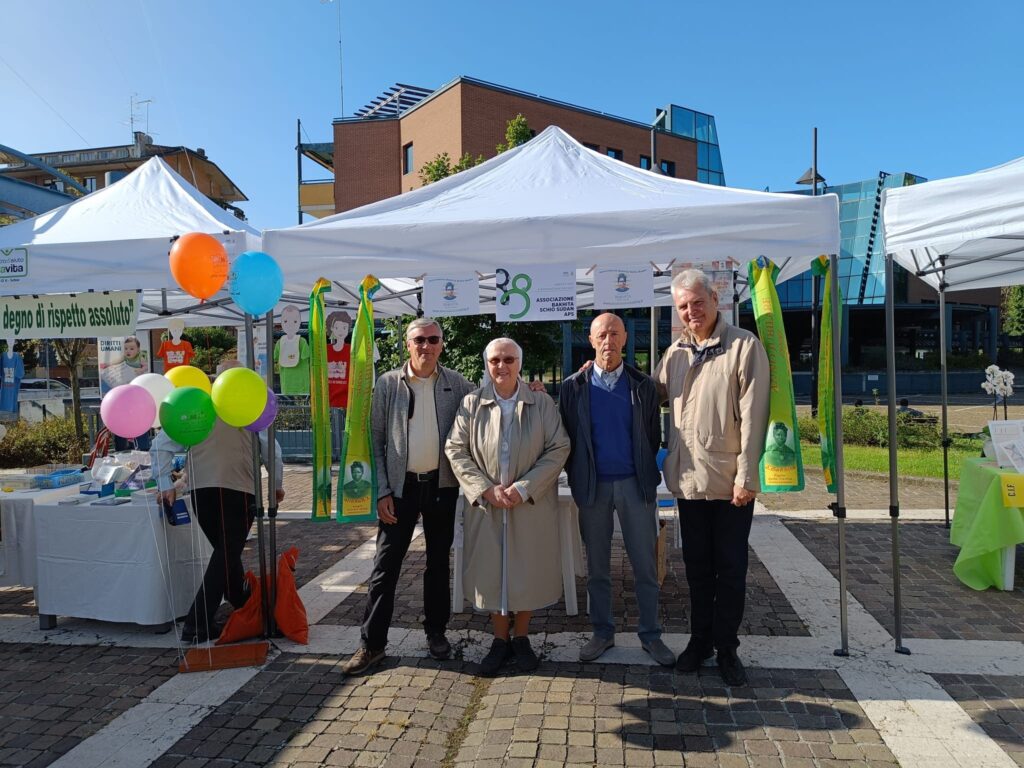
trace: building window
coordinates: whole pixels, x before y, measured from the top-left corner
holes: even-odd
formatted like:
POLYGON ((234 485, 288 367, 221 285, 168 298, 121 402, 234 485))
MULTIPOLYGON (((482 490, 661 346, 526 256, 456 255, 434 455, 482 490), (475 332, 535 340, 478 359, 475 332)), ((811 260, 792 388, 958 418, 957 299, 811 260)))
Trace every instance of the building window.
POLYGON ((88 192, 92 192, 96 190, 96 177, 85 177, 83 180, 83 185, 88 192))
POLYGON ((646 170, 651 170, 651 158, 645 155, 640 155, 639 168, 646 170))
POLYGON ((413 144, 411 142, 403 146, 403 175, 411 173, 414 167, 413 150, 413 144))
POLYGON ((589 149, 593 150, 594 151, 600 151, 600 149, 599 145, 591 143, 585 142, 583 142, 583 145, 589 149))
POLYGON ((623 160, 623 150, 609 147, 606 151, 606 154, 611 158, 619 160, 623 160))
POLYGON ((659 165, 662 174, 668 176, 675 177, 676 173, 676 165, 674 161, 662 160, 659 165))

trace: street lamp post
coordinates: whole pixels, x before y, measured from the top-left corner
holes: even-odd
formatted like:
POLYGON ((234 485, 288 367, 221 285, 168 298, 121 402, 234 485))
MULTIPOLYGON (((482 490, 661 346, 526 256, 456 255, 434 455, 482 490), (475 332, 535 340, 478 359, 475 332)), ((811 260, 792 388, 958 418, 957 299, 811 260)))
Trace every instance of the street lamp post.
MULTIPOLYGON (((811 319, 811 406, 812 416, 816 416, 818 407, 818 382, 819 324, 817 316, 819 305, 819 295, 821 291, 821 278, 815 274, 812 278, 811 319)), ((819 182, 824 185, 825 179, 819 175, 817 168, 817 127, 812 129, 812 164, 808 171, 795 182, 802 185, 811 184, 811 196, 817 196, 819 182)))

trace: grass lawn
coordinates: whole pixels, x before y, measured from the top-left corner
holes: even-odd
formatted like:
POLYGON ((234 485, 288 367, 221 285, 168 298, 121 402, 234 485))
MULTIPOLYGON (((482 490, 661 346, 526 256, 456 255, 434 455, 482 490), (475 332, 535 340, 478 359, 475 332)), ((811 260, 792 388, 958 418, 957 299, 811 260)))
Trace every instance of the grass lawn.
MULTIPOLYGON (((942 448, 926 449, 913 449, 903 448, 898 451, 898 471, 901 476, 943 478, 942 448)), ((844 462, 846 469, 877 472, 887 474, 889 469, 888 448, 845 444, 844 449, 844 462)), ((954 479, 959 478, 962 459, 976 457, 981 454, 982 440, 973 438, 955 437, 949 451, 949 476, 954 479)), ((820 448, 817 444, 802 443, 803 462, 807 467, 821 467, 820 448)))

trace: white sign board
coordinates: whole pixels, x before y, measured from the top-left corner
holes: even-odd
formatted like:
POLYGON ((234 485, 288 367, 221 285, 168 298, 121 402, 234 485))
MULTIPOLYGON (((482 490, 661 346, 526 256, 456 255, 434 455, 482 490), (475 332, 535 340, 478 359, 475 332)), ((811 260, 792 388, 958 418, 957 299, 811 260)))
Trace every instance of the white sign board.
POLYGON ((495 315, 498 321, 556 321, 576 319, 576 271, 574 263, 540 265, 500 266, 495 269, 496 301, 495 315))
POLYGON ((1024 456, 1014 455, 1020 453, 1017 443, 1024 437, 1024 420, 988 421, 989 431, 996 454, 996 461, 1000 467, 1015 467, 1015 458, 1024 465, 1024 456))
POLYGON ((637 264, 618 267, 610 267, 596 268, 594 276, 594 308, 610 309, 634 307, 649 307, 653 305, 654 297, 654 277, 650 264, 637 264))
POLYGON ((429 275, 424 278, 422 295, 424 314, 433 317, 458 316, 480 314, 479 282, 475 273, 453 273, 441 275, 429 275))
POLYGON ((127 336, 135 332, 139 311, 139 295, 133 291, 48 295, 35 298, 31 296, 15 297, 0 297, 0 338, 85 338, 127 336))

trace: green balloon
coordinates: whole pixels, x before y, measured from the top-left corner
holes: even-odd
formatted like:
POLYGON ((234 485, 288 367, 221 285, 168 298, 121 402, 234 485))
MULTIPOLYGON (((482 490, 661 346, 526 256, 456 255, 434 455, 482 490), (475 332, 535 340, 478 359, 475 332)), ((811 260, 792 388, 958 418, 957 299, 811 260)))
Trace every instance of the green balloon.
POLYGON ((212 399, 209 394, 196 387, 181 387, 173 390, 165 397, 160 406, 159 413, 161 425, 170 438, 184 446, 190 447, 202 442, 210 435, 216 421, 216 415, 212 399))

